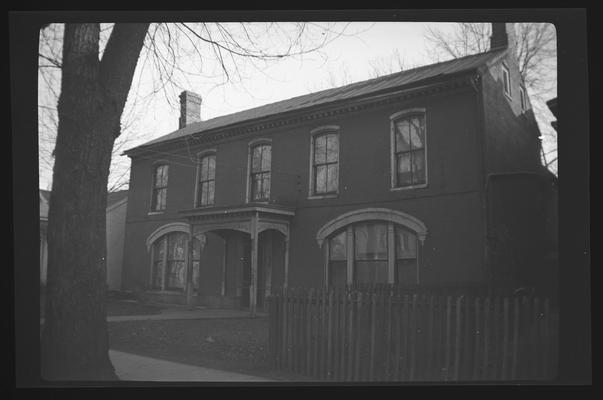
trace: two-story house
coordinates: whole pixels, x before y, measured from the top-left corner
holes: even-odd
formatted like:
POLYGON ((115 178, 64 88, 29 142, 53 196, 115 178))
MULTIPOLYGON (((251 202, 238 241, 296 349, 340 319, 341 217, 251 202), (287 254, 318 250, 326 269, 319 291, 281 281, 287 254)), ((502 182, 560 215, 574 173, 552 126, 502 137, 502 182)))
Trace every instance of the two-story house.
POLYGON ((541 201, 547 177, 539 160, 539 131, 514 57, 512 24, 493 24, 490 51, 305 95, 205 121, 200 120, 201 97, 187 90, 181 94, 180 129, 125 152, 132 160, 126 227, 123 286, 157 300, 225 307, 249 307, 252 313, 276 287, 333 285, 361 283, 397 283, 413 285, 457 285, 461 284, 532 285, 538 282, 543 232, 541 201))

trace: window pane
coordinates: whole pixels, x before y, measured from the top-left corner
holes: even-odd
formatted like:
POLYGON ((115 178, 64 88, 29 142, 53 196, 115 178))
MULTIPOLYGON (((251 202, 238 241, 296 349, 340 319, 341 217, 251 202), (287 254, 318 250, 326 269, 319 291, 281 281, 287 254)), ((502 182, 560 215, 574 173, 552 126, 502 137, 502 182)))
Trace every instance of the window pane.
POLYGON ((333 165, 328 165, 327 170, 327 189, 326 187, 327 192, 336 192, 338 187, 338 165, 336 164, 331 164, 333 165))
POLYGON ((164 262, 162 261, 156 261, 158 262, 154 262, 154 267, 152 272, 153 274, 153 282, 152 284, 154 288, 161 288, 162 286, 162 280, 164 269, 164 262))
POLYGON ((252 164, 251 168, 253 173, 261 171, 260 170, 261 162, 261 146, 257 146, 252 149, 252 164))
POLYGON ((263 173, 262 186, 262 198, 265 199, 269 199, 270 195, 270 185, 271 181, 269 173, 265 173, 264 175, 263 173))
POLYGON ((160 187, 162 186, 163 176, 162 166, 157 166, 155 172, 155 184, 154 182, 155 187, 160 187))
POLYGON ((271 165, 271 146, 263 146, 262 156, 261 161, 261 170, 264 171, 270 171, 271 165))
POLYGON ((168 263, 168 267, 167 286, 168 288, 183 289, 185 284, 185 263, 182 261, 173 261, 168 263))
POLYGON ((346 247, 347 239, 346 241, 347 236, 347 232, 343 231, 337 235, 330 238, 329 247, 329 256, 330 260, 347 260, 347 252, 346 247))
POLYGON ((347 261, 331 261, 329 264, 329 286, 339 286, 347 284, 347 261))
POLYGON ((199 261, 193 261, 193 275, 192 273, 193 287, 196 289, 200 288, 199 287, 199 280, 200 276, 199 275, 200 265, 199 261))
POLYGON ((211 156, 207 157, 207 179, 214 179, 216 175, 216 156, 211 156))
POLYGON ((184 260, 185 250, 185 243, 188 235, 181 233, 172 233, 174 234, 169 234, 168 239, 168 260, 184 260))
POLYGON ((405 153, 397 155, 397 185, 402 186, 411 185, 412 183, 410 156, 410 153, 405 153))
POLYGON ((425 183, 425 155, 424 150, 413 151, 412 156, 413 182, 414 184, 421 183, 425 183))
POLYGON ((214 180, 207 182, 207 205, 215 204, 214 203, 215 183, 215 181, 212 181, 214 180))
POLYGON ((396 259, 408 258, 415 259, 417 254, 416 243, 416 235, 413 233, 402 228, 396 227, 395 231, 396 259))
POLYGON ((387 283, 387 261, 355 261, 355 283, 387 283))
POLYGON ((327 175, 327 167, 324 165, 315 167, 316 168, 315 185, 315 192, 318 193, 323 193, 327 191, 326 181, 327 175))
POLYGON ((208 157, 203 157, 200 162, 200 168, 199 179, 200 181, 204 181, 208 179, 208 166, 209 162, 208 161, 208 157))
POLYGON ((395 278, 396 283, 407 284, 417 284, 417 263, 416 259, 400 259, 396 261, 395 278))
POLYGON ((355 226, 354 234, 355 236, 355 260, 387 260, 387 229, 385 224, 377 223, 372 223, 370 224, 359 224, 355 226))
POLYGON ((327 141, 326 144, 326 161, 330 163, 330 162, 334 162, 338 161, 338 146, 339 148, 338 139, 338 134, 330 134, 326 136, 327 141))
POLYGON ((155 262, 161 261, 164 259, 166 250, 167 241, 165 236, 154 242, 153 247, 154 251, 153 258, 155 262))
POLYGON ((314 164, 321 164, 326 162, 326 136, 317 136, 314 140, 314 164))
POLYGON ((207 182, 204 182, 200 184, 200 201, 199 205, 207 205, 208 198, 207 197, 207 182))
POLYGON ((423 118, 416 116, 409 119, 409 123, 410 121, 410 125, 411 143, 413 149, 425 147, 424 146, 423 118))
POLYGON ((410 129, 409 122, 406 118, 395 123, 396 129, 395 142, 396 140, 396 152, 406 151, 410 150, 410 129))

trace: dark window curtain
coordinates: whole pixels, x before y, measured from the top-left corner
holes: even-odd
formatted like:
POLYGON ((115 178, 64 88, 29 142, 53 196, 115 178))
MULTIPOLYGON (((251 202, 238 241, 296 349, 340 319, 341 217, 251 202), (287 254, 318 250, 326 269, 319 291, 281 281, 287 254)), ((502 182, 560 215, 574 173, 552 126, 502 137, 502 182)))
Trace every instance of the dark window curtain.
POLYGON ((355 271, 355 282, 360 283, 387 283, 387 226, 383 223, 364 223, 355 225, 354 229, 355 247, 354 251, 355 257, 354 267, 355 271))
POLYGON ((417 238, 415 233, 397 226, 395 230, 395 252, 396 256, 395 269, 395 279, 396 283, 407 284, 417 284, 417 238))
POLYGON ((336 286, 345 285, 347 282, 347 242, 346 238, 347 236, 346 231, 342 231, 329 239, 329 285, 336 286))

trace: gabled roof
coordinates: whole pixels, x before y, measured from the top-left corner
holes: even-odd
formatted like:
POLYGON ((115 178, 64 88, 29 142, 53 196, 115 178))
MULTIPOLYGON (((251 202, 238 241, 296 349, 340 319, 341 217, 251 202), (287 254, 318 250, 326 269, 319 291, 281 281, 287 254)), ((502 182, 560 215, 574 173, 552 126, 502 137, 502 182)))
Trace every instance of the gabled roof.
POLYGON ((394 89, 399 89, 431 78, 448 76, 477 69, 478 67, 492 63, 500 56, 505 53, 507 49, 499 49, 420 67, 372 79, 296 97, 223 116, 190 124, 182 128, 133 148, 126 150, 126 154, 133 150, 195 134, 227 127, 232 125, 288 112, 301 110, 315 106, 329 104, 339 101, 357 98, 394 89))

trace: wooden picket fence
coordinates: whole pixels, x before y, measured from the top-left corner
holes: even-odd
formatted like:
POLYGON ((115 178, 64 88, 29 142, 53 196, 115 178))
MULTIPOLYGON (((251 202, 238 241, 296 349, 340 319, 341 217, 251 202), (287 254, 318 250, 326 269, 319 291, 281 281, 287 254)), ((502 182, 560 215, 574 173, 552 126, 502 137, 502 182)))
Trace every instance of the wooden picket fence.
POLYGON ((557 368, 557 312, 552 310, 549 300, 535 297, 517 297, 439 296, 423 294, 407 294, 393 290, 360 291, 347 289, 323 290, 289 290, 269 297, 269 347, 275 368, 296 372, 320 380, 349 381, 485 381, 502 380, 525 381, 554 379, 557 368))

